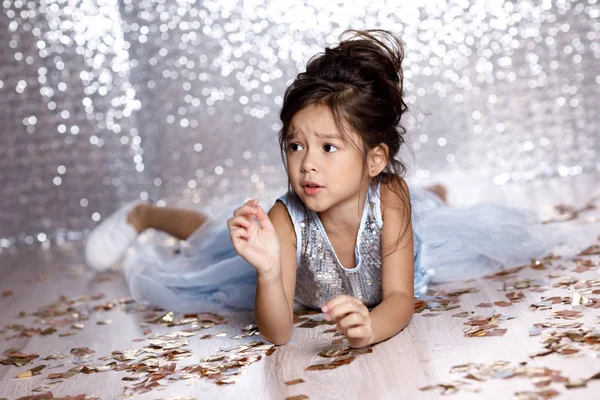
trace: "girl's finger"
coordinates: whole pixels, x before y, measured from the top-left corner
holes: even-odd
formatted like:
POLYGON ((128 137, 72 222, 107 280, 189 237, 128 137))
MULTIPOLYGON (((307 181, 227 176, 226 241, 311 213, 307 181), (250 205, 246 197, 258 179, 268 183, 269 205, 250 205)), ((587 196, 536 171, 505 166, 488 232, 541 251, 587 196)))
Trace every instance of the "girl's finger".
POLYGON ((230 228, 239 227, 248 228, 251 226, 251 222, 246 219, 246 218, 242 216, 240 217, 234 217, 229 219, 227 223, 230 228))
POLYGON ((256 208, 257 200, 253 199, 254 200, 250 200, 240 207, 234 211, 234 216, 251 215, 255 215, 256 213, 256 208))
POLYGON ((370 336, 370 330, 365 326, 359 326, 348 329, 348 330, 345 335, 349 338, 366 338, 370 336))
POLYGON ((328 312, 332 309, 340 304, 350 301, 351 301, 352 297, 353 296, 347 295, 338 295, 338 296, 332 299, 324 305, 321 308, 323 312, 328 312))
POLYGON ((353 313, 357 313, 364 316, 366 308, 360 306, 356 303, 352 301, 346 301, 335 306, 326 313, 330 320, 336 320, 342 318, 348 314, 353 313))
POLYGON ((247 230, 243 228, 235 228, 230 231, 230 235, 232 239, 240 239, 247 240, 251 237, 250 236, 247 232, 247 230))
POLYGON ((249 217, 247 216, 253 217, 256 213, 256 211, 254 207, 247 205, 245 205, 241 207, 234 211, 234 217, 242 216, 249 217))
POLYGON ((360 314, 356 313, 351 313, 338 321, 337 325, 339 329, 345 332, 351 328, 365 325, 366 322, 364 317, 360 314))
POLYGON ((265 211, 261 206, 257 205, 256 208, 256 215, 255 213, 256 218, 262 229, 273 230, 274 230, 274 228, 268 216, 268 215, 265 211))

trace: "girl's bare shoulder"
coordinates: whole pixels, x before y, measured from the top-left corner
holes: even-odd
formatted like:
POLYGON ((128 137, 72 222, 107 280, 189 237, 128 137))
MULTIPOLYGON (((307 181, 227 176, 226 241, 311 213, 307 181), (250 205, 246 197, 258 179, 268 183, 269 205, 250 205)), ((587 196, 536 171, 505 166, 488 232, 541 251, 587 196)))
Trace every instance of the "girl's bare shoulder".
POLYGON ((390 179, 389 181, 381 183, 380 191, 381 203, 381 210, 382 214, 385 214, 386 209, 397 212, 406 208, 407 204, 410 204, 410 195, 409 188, 406 182, 403 178, 395 176, 390 179))
POLYGON ((268 215, 277 233, 280 240, 284 240, 296 244, 296 236, 292 220, 286 206, 280 201, 276 201, 269 211, 268 215))

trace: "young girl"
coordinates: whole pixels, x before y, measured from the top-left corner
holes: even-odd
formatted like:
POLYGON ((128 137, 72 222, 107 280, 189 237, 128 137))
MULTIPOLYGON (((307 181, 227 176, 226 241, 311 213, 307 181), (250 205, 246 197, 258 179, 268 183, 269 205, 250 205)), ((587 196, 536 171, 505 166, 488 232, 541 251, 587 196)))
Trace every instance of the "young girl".
POLYGON ((399 121, 408 108, 403 100, 402 45, 397 37, 385 31, 349 31, 350 37, 313 58, 286 91, 280 116, 282 123, 279 139, 290 188, 267 212, 253 199, 244 204, 226 221, 189 210, 156 207, 142 202, 129 202, 100 225, 89 235, 85 251, 87 263, 95 269, 106 269, 126 257, 125 270, 132 295, 139 301, 177 311, 205 311, 232 308, 255 309, 256 322, 263 337, 278 345, 286 343, 292 336, 294 302, 323 311, 347 337, 351 346, 359 347, 383 341, 405 328, 413 314, 415 296, 423 296, 434 274, 438 281, 461 280, 489 273, 503 264, 523 262, 546 253, 545 243, 538 241, 523 212, 491 204, 462 209, 446 207, 444 187, 410 189, 402 178, 406 166, 397 158, 406 133, 399 121), (166 254, 164 247, 139 244, 132 246, 137 236, 148 228, 164 231, 186 242, 178 254, 166 254))

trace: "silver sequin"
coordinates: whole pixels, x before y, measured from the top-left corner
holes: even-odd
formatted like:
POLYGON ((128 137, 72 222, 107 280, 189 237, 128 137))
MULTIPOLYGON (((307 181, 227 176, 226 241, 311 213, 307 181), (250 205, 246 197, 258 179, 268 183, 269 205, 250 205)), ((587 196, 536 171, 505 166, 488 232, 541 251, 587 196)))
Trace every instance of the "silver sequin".
POLYGON ((320 221, 317 214, 304 208, 295 195, 284 196, 280 199, 288 208, 296 229, 298 250, 295 298, 298 302, 314 308, 319 308, 328 301, 341 294, 347 294, 361 299, 366 306, 374 306, 380 303, 382 299, 381 280, 381 261, 380 238, 382 226, 381 218, 378 218, 377 207, 378 196, 374 195, 375 190, 370 190, 357 240, 356 253, 356 267, 352 269, 345 268, 340 263, 320 221))

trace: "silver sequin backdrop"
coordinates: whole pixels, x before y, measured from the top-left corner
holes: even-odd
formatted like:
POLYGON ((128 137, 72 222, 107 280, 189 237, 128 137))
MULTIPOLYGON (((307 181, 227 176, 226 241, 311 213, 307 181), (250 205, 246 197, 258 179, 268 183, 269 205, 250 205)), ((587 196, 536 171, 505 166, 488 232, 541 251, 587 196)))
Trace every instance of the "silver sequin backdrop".
POLYGON ((403 121, 409 133, 407 157, 413 181, 435 178, 439 173, 468 172, 498 184, 580 174, 599 169, 600 15, 598 1, 399 0, 307 1, 273 0, 2 0, 0 19, 0 251, 20 243, 46 243, 77 237, 113 211, 122 201, 147 197, 163 204, 206 207, 209 211, 251 195, 273 198, 287 186, 276 141, 278 114, 285 86, 300 72, 311 55, 334 43, 344 29, 384 28, 398 33, 406 43, 405 74, 406 98, 411 110, 403 121))

